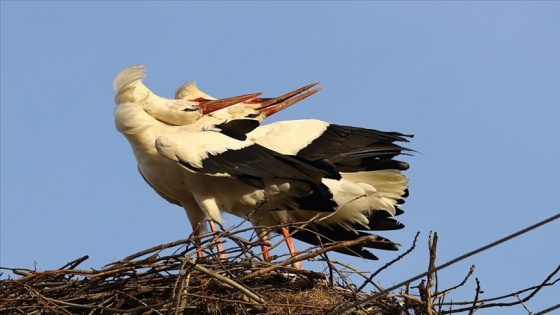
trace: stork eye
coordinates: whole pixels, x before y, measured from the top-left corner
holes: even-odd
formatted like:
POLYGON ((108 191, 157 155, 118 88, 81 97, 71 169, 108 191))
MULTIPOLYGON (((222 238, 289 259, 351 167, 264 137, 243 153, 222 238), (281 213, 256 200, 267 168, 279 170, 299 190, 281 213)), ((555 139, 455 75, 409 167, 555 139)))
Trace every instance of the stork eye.
POLYGON ((198 110, 198 108, 186 107, 188 108, 185 108, 181 111, 189 112, 193 112, 198 110))
POLYGON ((253 119, 258 117, 260 115, 258 114, 249 114, 245 116, 248 118, 253 119))

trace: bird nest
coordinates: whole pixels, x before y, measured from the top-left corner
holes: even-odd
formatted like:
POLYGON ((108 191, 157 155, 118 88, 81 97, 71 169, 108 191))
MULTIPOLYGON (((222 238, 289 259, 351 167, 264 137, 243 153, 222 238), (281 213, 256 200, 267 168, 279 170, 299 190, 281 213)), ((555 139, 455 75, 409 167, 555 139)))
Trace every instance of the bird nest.
MULTIPOLYGON (((0 313, 5 314, 323 314, 334 312, 341 307, 371 297, 383 288, 378 287, 371 292, 362 291, 367 284, 376 285, 370 280, 390 263, 372 274, 357 271, 352 266, 330 259, 327 254, 334 250, 371 241, 367 236, 350 242, 327 244, 320 248, 313 247, 301 252, 298 257, 274 257, 271 262, 263 261, 258 250, 260 243, 252 237, 247 239, 240 236, 240 231, 224 230, 200 236, 202 246, 196 247, 194 237, 156 246, 136 253, 98 269, 82 270, 77 268, 88 256, 81 257, 56 270, 41 271, 18 268, 0 268, 14 274, 0 281, 0 313), (310 259, 321 260, 326 271, 301 270, 290 267, 293 262, 310 259), (215 250, 218 238, 223 242, 236 245, 227 247, 227 259, 221 258, 215 250), (361 286, 349 280, 351 273, 365 279, 361 286), (197 260, 197 248, 204 250, 206 258, 197 260)), ((419 294, 415 296, 409 293, 409 287, 398 294, 385 293, 352 310, 351 314, 433 314, 439 313, 432 302, 437 296, 431 293, 428 277, 428 286, 422 284, 419 294)), ((413 247, 393 261, 403 258, 413 247)))

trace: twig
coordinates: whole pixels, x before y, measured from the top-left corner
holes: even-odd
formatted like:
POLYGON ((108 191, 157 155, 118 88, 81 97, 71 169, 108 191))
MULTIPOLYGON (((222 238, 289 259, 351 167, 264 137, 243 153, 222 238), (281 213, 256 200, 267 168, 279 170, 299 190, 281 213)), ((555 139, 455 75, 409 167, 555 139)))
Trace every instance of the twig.
POLYGON ((431 314, 434 312, 432 294, 432 287, 434 284, 434 276, 436 273, 436 265, 435 267, 437 244, 438 238, 437 233, 430 232, 428 240, 429 255, 429 259, 428 272, 426 281, 425 286, 419 286, 420 293, 425 307, 426 314, 431 314))
POLYGON ((235 288, 243 293, 248 297, 256 302, 260 304, 264 304, 265 302, 262 297, 259 296, 253 292, 234 281, 230 279, 208 269, 202 266, 197 264, 193 261, 188 261, 189 264, 192 264, 194 269, 198 271, 202 272, 206 274, 235 288))
POLYGON ((510 240, 520 235, 522 235, 530 231, 560 218, 560 213, 557 214, 546 219, 521 230, 507 236, 477 249, 460 256, 448 262, 443 264, 431 271, 428 271, 406 280, 391 287, 383 291, 353 303, 330 313, 330 315, 334 315, 343 314, 352 310, 356 309, 357 306, 364 304, 398 288, 410 282, 415 281, 429 274, 429 273, 441 270, 462 260, 472 256, 510 240))
POLYGON ((311 253, 290 258, 284 261, 269 267, 261 269, 240 278, 239 280, 243 281, 265 274, 281 267, 286 266, 295 262, 306 260, 313 258, 327 252, 352 246, 364 243, 364 242, 373 241, 378 238, 374 235, 367 236, 361 237, 355 240, 350 241, 340 242, 330 246, 317 250, 311 253))
POLYGON ((528 313, 528 315, 531 315, 532 313, 525 304, 519 297, 520 296, 516 295, 515 296, 523 307, 528 313))
POLYGON ((417 240, 419 235, 420 235, 420 232, 417 232, 410 248, 402 254, 398 256, 394 259, 387 263, 383 266, 375 271, 357 290, 358 292, 362 291, 367 284, 368 283, 372 283, 373 278, 377 276, 382 271, 395 263, 403 258, 409 254, 415 249, 417 240))
POLYGON ((73 261, 69 262, 62 267, 57 270, 69 269, 73 269, 75 268, 84 261, 90 258, 88 257, 90 256, 86 255, 73 261))
POLYGON ((475 278, 476 284, 475 297, 472 303, 472 307, 470 308, 469 313, 468 315, 472 315, 481 305, 476 305, 478 304, 479 294, 482 293, 482 292, 479 279, 477 278, 475 278))
MULTIPOLYGON (((540 285, 533 287, 535 289, 529 295, 520 301, 513 302, 507 303, 487 303, 485 302, 491 299, 479 301, 479 303, 484 305, 479 305, 478 308, 504 307, 514 306, 520 304, 521 302, 525 303, 535 296, 543 287, 550 285, 548 282, 554 275, 560 271, 560 264, 540 285)), ((444 314, 458 313, 470 310, 470 306, 466 308, 461 308, 442 312, 444 314)), ((516 292, 508 295, 500 297, 500 299, 515 296, 516 292)), ((465 303, 471 304, 471 302, 465 302, 465 303)), ((553 284, 557 282, 554 280, 553 284)), ((496 298, 492 299, 496 301, 496 298)), ((521 291, 526 291, 525 289, 521 291)))
MULTIPOLYGON (((324 244, 324 248, 312 247, 285 261, 274 262, 264 262, 252 250, 258 243, 239 237, 240 230, 225 230, 204 234, 201 240, 203 250, 214 252, 212 239, 217 237, 232 241, 224 251, 234 260, 195 259, 196 250, 188 239, 160 245, 128 256, 128 261, 121 260, 99 270, 81 270, 75 269, 83 257, 68 263, 59 270, 38 271, 19 268, 0 268, 2 270, 24 270, 22 278, 0 280, 0 313, 20 314, 36 314, 40 312, 65 315, 79 313, 87 314, 108 313, 117 314, 150 312, 155 314, 192 313, 207 311, 211 314, 216 314, 226 306, 232 312, 242 314, 270 312, 299 315, 310 313, 324 313, 344 305, 344 301, 361 301, 376 294, 352 292, 357 286, 349 282, 350 276, 355 274, 367 280, 369 275, 367 271, 359 271, 349 263, 342 263, 332 259, 326 254, 330 251, 371 241, 372 236, 348 242, 324 244), (325 281, 327 269, 321 273, 308 270, 298 270, 287 267, 293 262, 322 256, 332 273, 331 286, 325 281), (319 304, 306 303, 308 298, 317 300, 319 304), (342 283, 346 288, 335 285, 342 283)), ((439 306, 440 314, 475 311, 483 308, 523 304, 537 294, 541 288, 556 285, 560 279, 554 278, 560 271, 560 265, 539 285, 504 296, 487 299, 479 299, 482 292, 477 278, 477 293, 473 301, 448 303, 443 303, 443 298, 455 288, 465 284, 473 272, 474 265, 460 285, 441 292, 420 288, 424 301, 409 293, 409 281, 405 285, 405 292, 395 295, 388 293, 382 298, 368 304, 361 304, 360 311, 375 313, 394 310, 403 314, 426 314, 426 301, 441 299, 439 306), (518 298, 516 303, 490 303, 512 297, 518 298), (443 306, 452 305, 455 309, 440 311, 443 306), (520 293, 530 292, 526 298, 520 300, 520 293), (456 305, 464 305, 464 309, 456 309, 456 305)), ((428 270, 435 269, 435 248, 433 244, 428 270)), ((385 289, 368 279, 365 284, 372 284, 382 293, 385 289)), ((556 305, 537 314, 544 314, 560 307, 556 305)), ((437 273, 433 273, 432 282, 437 286, 437 273)), ((436 312, 432 307, 429 314, 436 312)))
POLYGON ((473 273, 475 269, 475 265, 471 265, 469 271, 462 281, 457 285, 447 289, 441 292, 437 292, 434 294, 434 298, 438 298, 442 297, 452 291, 464 285, 473 273))

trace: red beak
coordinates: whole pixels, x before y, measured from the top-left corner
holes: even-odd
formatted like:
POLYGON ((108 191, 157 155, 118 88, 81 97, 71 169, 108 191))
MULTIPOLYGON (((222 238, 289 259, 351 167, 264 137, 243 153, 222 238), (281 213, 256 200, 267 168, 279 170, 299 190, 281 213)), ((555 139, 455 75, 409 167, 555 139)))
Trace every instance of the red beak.
POLYGON ((262 111, 267 117, 272 115, 302 100, 316 93, 322 89, 321 87, 312 90, 298 96, 295 96, 301 93, 310 89, 320 83, 316 82, 305 86, 275 98, 269 99, 260 99, 264 101, 258 109, 262 111))
POLYGON ((240 103, 241 103, 254 98, 262 94, 263 93, 254 93, 252 94, 247 94, 234 97, 227 98, 216 100, 201 102, 199 105, 203 115, 205 115, 224 108, 240 103))

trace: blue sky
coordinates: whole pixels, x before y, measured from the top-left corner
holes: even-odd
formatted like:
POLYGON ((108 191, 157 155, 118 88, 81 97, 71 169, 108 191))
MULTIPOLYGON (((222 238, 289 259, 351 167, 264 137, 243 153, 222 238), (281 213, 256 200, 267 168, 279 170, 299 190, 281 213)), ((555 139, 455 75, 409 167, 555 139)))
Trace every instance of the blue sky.
MULTIPOLYGON (((1 7, 1 183, 0 266, 54 269, 87 253, 91 257, 82 267, 100 268, 103 264, 156 244, 187 237, 192 231, 183 210, 160 199, 139 177, 129 145, 113 126, 113 77, 126 66, 142 63, 149 69, 146 84, 156 93, 171 98, 178 85, 195 79, 202 90, 220 98, 258 91, 272 97, 308 83, 321 81, 323 91, 274 117, 271 121, 307 118, 316 118, 336 123, 416 134, 410 146, 420 153, 408 158, 411 193, 401 218, 407 229, 383 234, 408 247, 417 231, 422 232, 416 252, 377 278, 385 288, 427 269, 426 238, 431 229, 440 235, 438 259, 441 263, 559 212, 557 203, 560 150, 560 2, 181 2, 2 2, 1 7)), ((440 272, 440 288, 460 282, 471 264, 476 264, 475 276, 480 279, 487 298, 537 284, 560 263, 560 252, 557 248, 559 221, 440 272)), ((534 313, 555 304, 560 288, 547 288, 527 305, 534 313)), ((374 270, 397 254, 378 252, 381 262, 339 257, 363 270, 374 270)), ((472 281, 468 289, 457 291, 454 300, 469 299, 475 294, 472 281)), ((490 310, 480 314, 508 314, 525 312, 520 306, 512 310, 490 310)), ((238 221, 228 217, 228 225, 238 221)))

